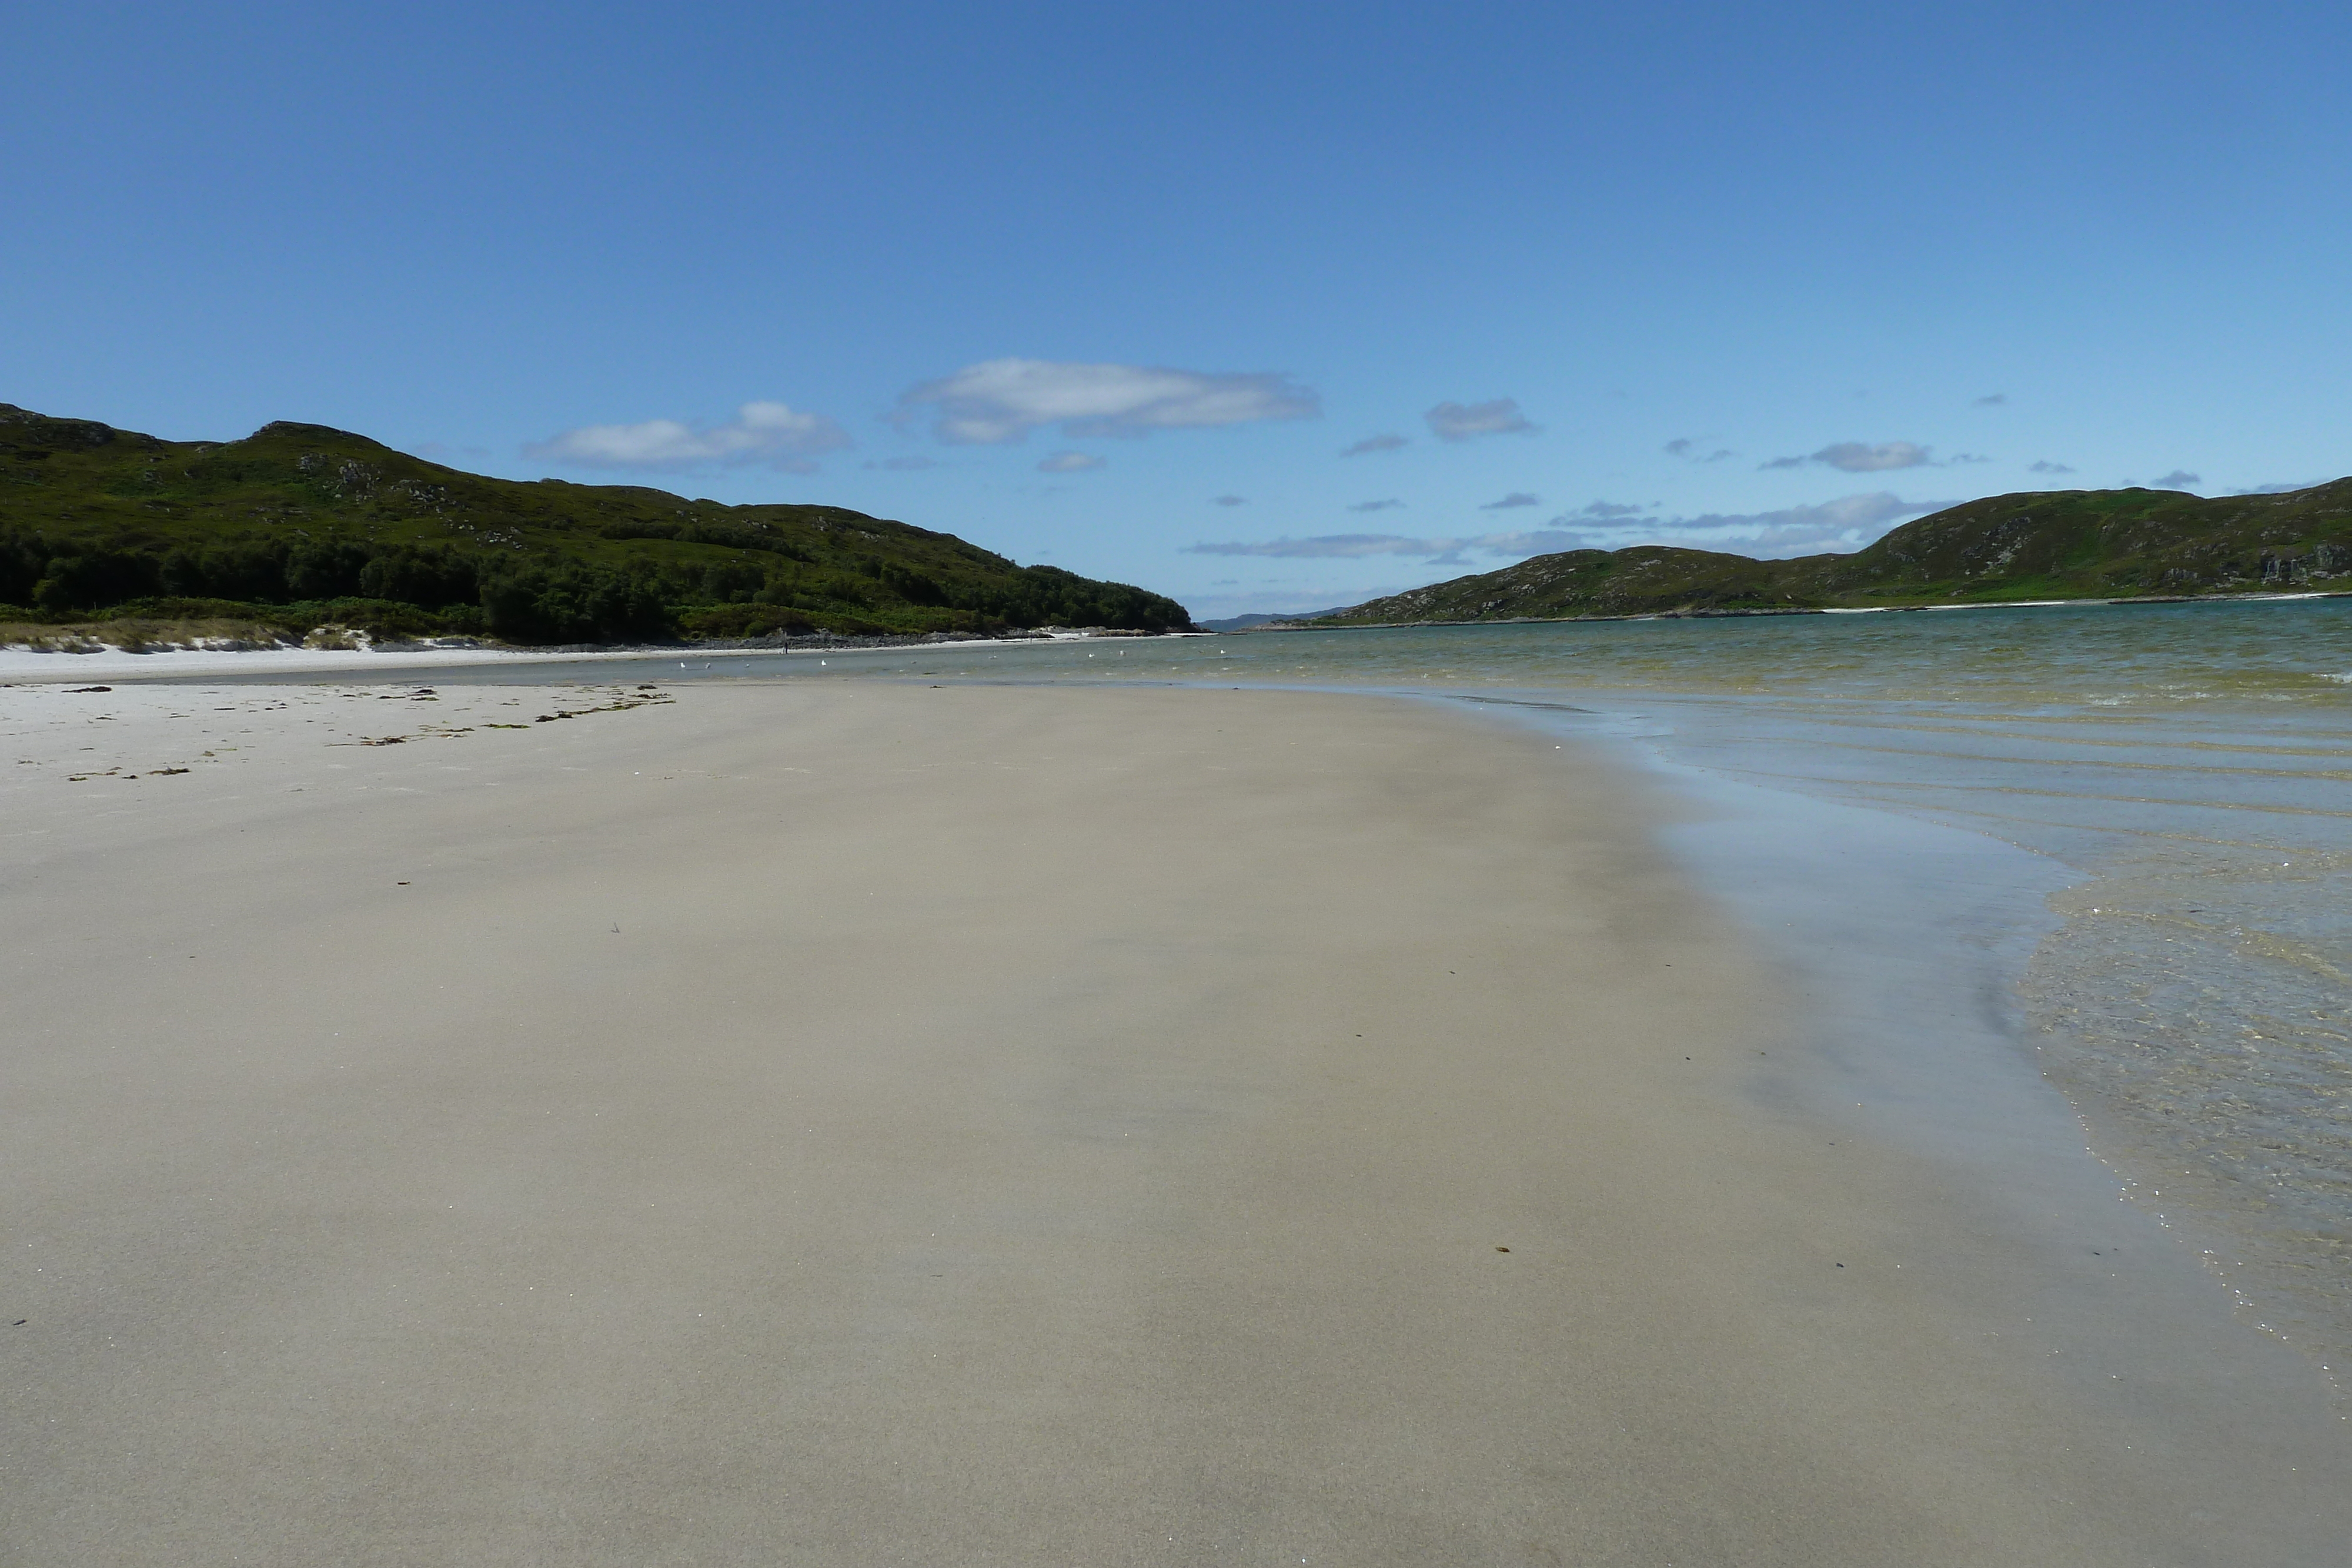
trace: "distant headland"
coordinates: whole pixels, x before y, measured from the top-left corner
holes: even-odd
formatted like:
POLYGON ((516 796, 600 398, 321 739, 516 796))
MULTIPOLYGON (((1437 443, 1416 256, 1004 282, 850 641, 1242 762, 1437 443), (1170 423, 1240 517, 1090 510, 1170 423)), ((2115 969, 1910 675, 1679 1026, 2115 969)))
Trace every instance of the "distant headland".
POLYGON ((2297 491, 2212 498, 2146 488, 2009 494, 1966 503, 1897 528, 1861 551, 1768 560, 1668 546, 1571 550, 1274 625, 1338 626, 1780 612, 2073 600, 2166 600, 2252 592, 2352 591, 2352 477, 2297 491))

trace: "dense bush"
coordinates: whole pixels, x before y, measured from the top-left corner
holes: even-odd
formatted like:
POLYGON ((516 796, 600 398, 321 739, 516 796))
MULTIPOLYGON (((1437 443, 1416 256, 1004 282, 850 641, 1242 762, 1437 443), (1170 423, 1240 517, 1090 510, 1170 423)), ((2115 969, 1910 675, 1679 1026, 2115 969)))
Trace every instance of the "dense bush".
POLYGON ((163 591, 169 594, 259 602, 285 598, 285 548, 257 544, 230 544, 209 547, 200 550, 174 549, 163 556, 160 566, 163 591))
POLYGON ((572 565, 551 568, 530 566, 509 569, 485 580, 480 595, 488 632, 509 642, 533 643, 642 641, 673 634, 672 616, 650 580, 633 574, 572 565))
POLYGON ((49 556, 30 595, 32 602, 45 610, 90 609, 154 594, 161 586, 156 562, 151 557, 133 551, 86 549, 76 553, 49 556))
POLYGON ((47 565, 47 553, 33 540, 12 532, 0 532, 0 602, 29 605, 47 565))
POLYGON ((360 571, 361 593, 372 598, 398 601, 435 609, 479 602, 480 584, 476 563, 469 558, 448 549, 428 546, 387 550, 373 557, 360 571))

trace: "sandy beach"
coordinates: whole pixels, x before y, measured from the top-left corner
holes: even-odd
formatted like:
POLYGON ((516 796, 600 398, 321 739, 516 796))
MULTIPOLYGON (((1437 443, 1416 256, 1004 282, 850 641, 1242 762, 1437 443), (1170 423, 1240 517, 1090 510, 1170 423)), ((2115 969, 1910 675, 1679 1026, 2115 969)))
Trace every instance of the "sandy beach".
POLYGON ((2060 1239, 2014 1226, 1914 1146, 1829 1125, 1760 1086, 1811 1049, 1805 1001, 1654 841, 1686 805, 1594 750, 1408 700, 1268 691, 635 682, 587 687, 148 686, 0 689, 6 986, 0 1558, 34 1564, 746 1563, 2333 1564, 2352 1531, 2352 1443, 2307 1363, 2252 1328, 2128 1206, 2060 1239))

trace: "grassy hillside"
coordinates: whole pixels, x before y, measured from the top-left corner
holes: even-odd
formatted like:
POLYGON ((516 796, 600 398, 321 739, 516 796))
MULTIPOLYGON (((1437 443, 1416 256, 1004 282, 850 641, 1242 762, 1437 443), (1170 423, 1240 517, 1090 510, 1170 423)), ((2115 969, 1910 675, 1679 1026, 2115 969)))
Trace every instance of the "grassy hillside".
POLYGON ((2352 588, 2352 478, 2294 493, 2204 499, 2182 493, 2138 489, 2016 494, 1971 502, 1900 527, 1858 553, 1760 561, 1735 555, 1656 546, 1564 552, 1368 602, 1315 622, 1325 625, 1590 617, 2078 598, 2112 598, 2352 588))
POLYGON ((830 631, 856 633, 990 631, 1049 623, 1153 630, 1189 624, 1183 606, 1138 589, 1013 562, 946 534, 824 506, 725 506, 647 488, 500 480, 449 469, 326 426, 275 423, 237 442, 175 442, 0 404, 0 619, 56 622, 128 614, 315 624, 327 621, 391 633, 479 632, 526 644, 830 631))

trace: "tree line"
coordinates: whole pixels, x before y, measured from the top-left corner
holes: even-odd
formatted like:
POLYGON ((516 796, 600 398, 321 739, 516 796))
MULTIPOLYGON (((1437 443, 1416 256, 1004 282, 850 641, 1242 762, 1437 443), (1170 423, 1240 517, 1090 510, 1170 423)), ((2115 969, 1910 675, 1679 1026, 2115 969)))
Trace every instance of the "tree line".
POLYGON ((898 562, 861 557, 825 567, 784 540, 725 524, 627 524, 602 528, 608 537, 652 538, 737 549, 729 559, 609 562, 536 559, 512 551, 428 544, 382 545, 346 538, 231 540, 197 547, 54 540, 37 529, 0 528, 0 605, 26 607, 43 618, 128 612, 173 601, 205 601, 213 613, 229 607, 341 606, 347 622, 373 616, 392 631, 478 632, 519 643, 654 641, 697 635, 757 635, 776 631, 997 630, 1053 623, 1154 631, 1190 623, 1181 604, 1129 585, 1097 581, 1052 567, 1011 568, 1000 577, 939 580, 898 562))

